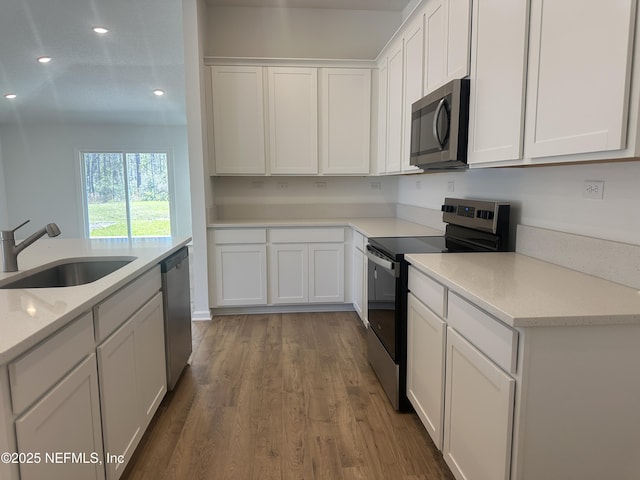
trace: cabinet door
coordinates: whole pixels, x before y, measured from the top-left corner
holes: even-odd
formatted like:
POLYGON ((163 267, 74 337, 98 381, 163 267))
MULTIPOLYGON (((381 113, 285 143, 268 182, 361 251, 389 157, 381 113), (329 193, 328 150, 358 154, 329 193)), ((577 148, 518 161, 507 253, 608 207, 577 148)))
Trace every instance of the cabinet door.
POLYGON ((510 476, 510 467, 515 381, 496 366, 450 327, 447 332, 445 415, 443 455, 447 464, 457 478, 479 480, 507 480, 510 476))
POLYGON ((516 160, 522 157, 524 119, 525 79, 527 52, 528 0, 513 0, 506 3, 500 0, 484 0, 480 2, 473 2, 473 25, 469 130, 468 164, 475 164, 505 160, 516 160))
POLYGON ((600 1, 585 2, 578 0, 552 1, 532 0, 529 69, 527 89, 527 108, 525 157, 541 157, 621 149, 625 147, 636 2, 632 0, 600 1))
POLYGON ((404 84, 403 129, 402 162, 401 168, 403 172, 412 171, 420 171, 417 167, 410 166, 411 121, 412 115, 412 104, 422 98, 423 86, 424 35, 423 22, 423 17, 421 14, 413 23, 408 26, 404 38, 404 84))
POLYGON ((309 244, 309 303, 339 303, 344 302, 344 244, 309 244))
POLYGON ((214 170, 216 174, 262 174, 266 173, 265 162, 265 141, 262 67, 213 66, 211 70, 212 80, 212 90, 211 95, 212 103, 214 143, 213 147, 215 162, 214 170))
POLYGON ((144 431, 155 413, 167 390, 167 381, 165 355, 164 323, 163 312, 162 293, 158 292, 144 307, 135 314, 133 318, 136 323, 136 329, 135 333, 138 380, 139 404, 141 409, 140 414, 142 422, 142 427, 144 431))
POLYGON ((283 244, 270 246, 270 303, 277 304, 290 304, 307 303, 309 300, 308 283, 308 249, 306 244, 283 244))
POLYGON ((370 170, 371 95, 371 71, 367 69, 323 68, 321 72, 321 87, 320 91, 321 107, 320 114, 321 122, 321 137, 320 148, 323 173, 334 174, 368 174, 370 170))
POLYGON ((426 94, 441 86, 445 83, 445 62, 447 50, 447 11, 446 0, 434 0, 428 3, 425 15, 424 78, 424 93, 426 94))
POLYGON ((357 248, 354 248, 353 265, 353 271, 354 307, 360 318, 364 320, 364 299, 365 291, 364 293, 365 277, 365 257, 363 252, 357 248))
POLYGON ((317 68, 268 67, 269 96, 269 129, 271 174, 313 174, 318 173, 318 128, 317 122, 318 112, 318 101, 317 68))
POLYGON ((140 412, 141 408, 138 399, 138 382, 139 378, 136 352, 135 319, 131 318, 119 328, 116 332, 97 348, 104 443, 105 450, 108 454, 124 456, 124 463, 110 462, 106 464, 107 479, 115 479, 120 477, 143 433, 140 420, 140 412))
POLYGON ((401 39, 391 50, 388 59, 388 86, 387 131, 387 148, 385 173, 398 173, 401 169, 402 150, 403 90, 403 43, 401 39))
POLYGON ((378 101, 377 152, 377 165, 375 169, 375 173, 386 173, 387 151, 387 124, 388 120, 387 116, 388 110, 388 65, 387 60, 385 57, 379 66, 378 101))
POLYGON ((214 247, 215 257, 215 264, 216 302, 218 306, 249 305, 263 305, 267 303, 266 245, 223 245, 214 247))
POLYGON ((100 463, 89 463, 92 461, 103 462, 103 452, 98 385, 95 354, 91 354, 38 402, 15 422, 18 451, 25 453, 40 453, 41 463, 20 463, 20 475, 23 480, 38 480, 47 478, 74 479, 104 479, 104 465, 100 463), (87 462, 60 461, 56 463, 46 462, 44 457, 46 453, 71 452, 84 455, 87 462))
POLYGON ((409 293, 408 297, 407 354, 407 396, 438 449, 442 448, 444 412, 444 380, 446 325, 443 321, 416 298, 413 294, 409 293))
POLYGON ((455 79, 463 78, 469 75, 469 71, 471 30, 471 0, 447 0, 447 44, 445 81, 448 82, 455 79))

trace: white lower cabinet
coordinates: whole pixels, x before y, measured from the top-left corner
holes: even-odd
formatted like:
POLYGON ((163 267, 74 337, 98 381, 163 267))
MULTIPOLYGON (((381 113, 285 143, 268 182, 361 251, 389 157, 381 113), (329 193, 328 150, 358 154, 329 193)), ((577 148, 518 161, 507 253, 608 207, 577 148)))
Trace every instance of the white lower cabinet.
POLYGON ((456 477, 461 480, 508 480, 510 476, 512 429, 514 406, 515 380, 502 371, 454 330, 448 328, 447 341, 444 443, 442 451, 446 462, 456 477))
POLYGON ((270 246, 270 272, 269 283, 270 287, 271 303, 276 304, 286 304, 307 303, 309 299, 308 276, 308 249, 306 244, 285 244, 283 245, 274 245, 270 246))
POLYGON ((266 245, 223 245, 215 247, 215 266, 216 302, 217 306, 263 305, 267 303, 266 272, 266 245))
POLYGON ((436 315, 411 293, 409 292, 407 310, 407 396, 437 448, 442 448, 444 404, 445 357, 446 323, 436 315))
POLYGON ((27 455, 36 454, 40 455, 40 461, 31 463, 27 461, 20 463, 20 476, 21 480, 58 479, 104 479, 103 450, 97 375, 95 354, 91 354, 31 408, 15 421, 18 452, 27 455), (63 454, 71 451, 78 457, 74 460, 53 456, 49 459, 44 458, 46 454, 57 455, 63 454))
POLYGON ((279 244, 270 246, 270 304, 328 303, 339 303, 344 301, 344 244, 279 244))
POLYGON ((122 456, 122 461, 110 461, 106 463, 107 480, 119 478, 135 449, 145 429, 156 410, 166 391, 165 357, 164 350, 164 329, 162 303, 162 294, 158 293, 97 348, 100 379, 100 393, 102 412, 105 454, 111 456, 122 456))

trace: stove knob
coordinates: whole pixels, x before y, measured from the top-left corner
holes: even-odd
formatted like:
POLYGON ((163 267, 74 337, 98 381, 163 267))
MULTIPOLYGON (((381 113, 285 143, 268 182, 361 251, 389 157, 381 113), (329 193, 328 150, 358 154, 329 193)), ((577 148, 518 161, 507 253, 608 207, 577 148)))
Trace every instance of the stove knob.
POLYGON ((446 213, 451 213, 455 212, 456 208, 454 205, 442 205, 441 210, 446 213))

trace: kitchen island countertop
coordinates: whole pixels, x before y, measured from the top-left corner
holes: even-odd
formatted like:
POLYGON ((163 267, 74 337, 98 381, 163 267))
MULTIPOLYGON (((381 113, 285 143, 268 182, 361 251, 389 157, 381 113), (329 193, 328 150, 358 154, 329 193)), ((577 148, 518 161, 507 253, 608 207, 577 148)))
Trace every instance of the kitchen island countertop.
POLYGON ((22 277, 31 270, 35 271, 46 265, 58 263, 64 259, 75 259, 117 257, 137 257, 131 263, 96 281, 83 285, 68 287, 21 289, 0 289, 0 364, 6 363, 40 342, 149 269, 191 241, 190 237, 179 238, 122 240, 114 239, 89 240, 85 239, 41 239, 22 252, 18 258, 19 272, 0 273, 0 284, 11 278, 22 277))
POLYGON ((475 304, 511 327, 640 324, 640 292, 636 289, 516 253, 494 253, 412 254, 405 257, 416 268, 444 285, 451 291, 475 304))

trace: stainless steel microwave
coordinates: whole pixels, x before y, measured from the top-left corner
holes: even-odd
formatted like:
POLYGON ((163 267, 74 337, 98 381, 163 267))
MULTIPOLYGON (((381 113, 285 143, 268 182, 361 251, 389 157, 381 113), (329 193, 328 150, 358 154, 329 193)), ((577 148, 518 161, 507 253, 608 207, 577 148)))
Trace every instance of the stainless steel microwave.
POLYGON ((412 106, 410 164, 426 170, 450 170, 467 168, 468 123, 469 115, 469 79, 464 79, 455 80, 432 92, 416 102, 412 106))

